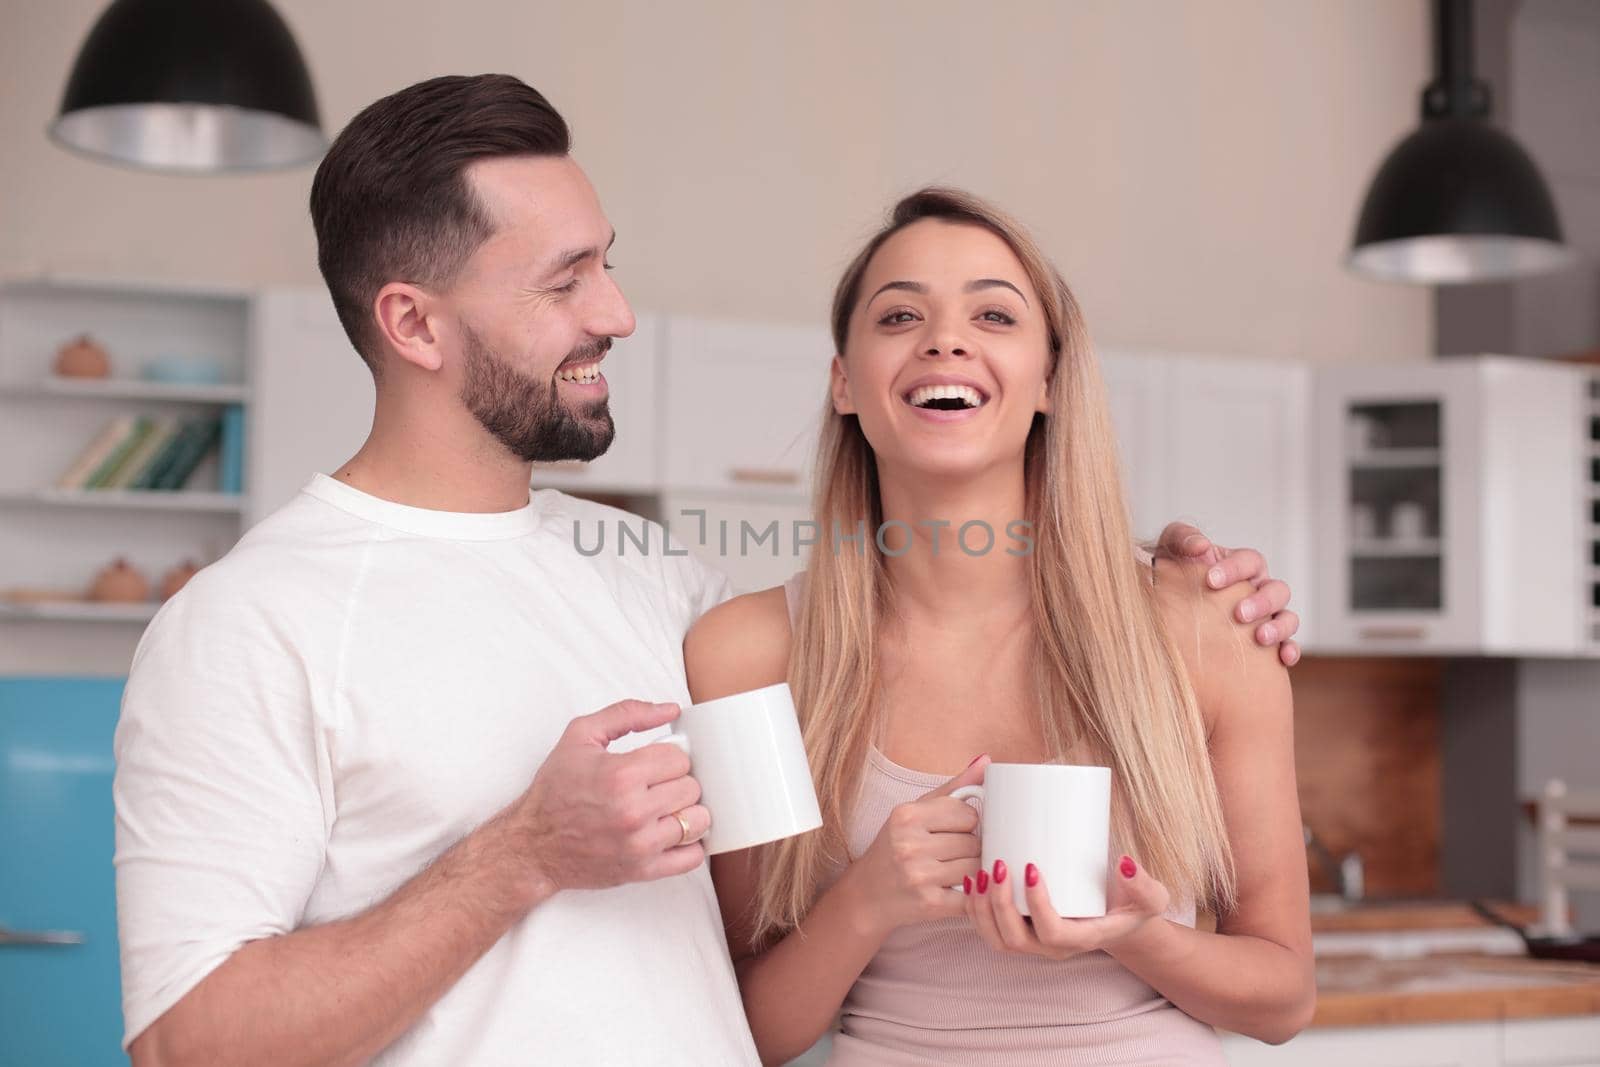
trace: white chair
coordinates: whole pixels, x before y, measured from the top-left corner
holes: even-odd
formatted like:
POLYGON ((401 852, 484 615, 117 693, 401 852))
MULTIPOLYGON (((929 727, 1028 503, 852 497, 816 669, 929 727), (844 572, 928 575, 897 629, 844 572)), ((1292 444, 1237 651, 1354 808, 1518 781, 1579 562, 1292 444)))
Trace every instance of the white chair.
POLYGON ((1570 890, 1600 891, 1600 825, 1572 825, 1573 820, 1600 821, 1600 789, 1572 789, 1559 778, 1546 783, 1540 802, 1538 841, 1542 887, 1542 934, 1553 937, 1571 936, 1575 933, 1570 922, 1570 890))

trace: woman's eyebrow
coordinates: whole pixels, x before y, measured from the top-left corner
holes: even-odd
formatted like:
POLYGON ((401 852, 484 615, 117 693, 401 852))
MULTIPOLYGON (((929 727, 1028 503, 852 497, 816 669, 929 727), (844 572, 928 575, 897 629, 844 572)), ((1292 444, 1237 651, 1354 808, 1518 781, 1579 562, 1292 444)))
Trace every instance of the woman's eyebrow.
POLYGON ((993 287, 1002 287, 1010 289, 1020 297, 1027 307, 1028 302, 1025 296, 1017 286, 1010 282, 1002 279, 984 278, 968 282, 964 287, 964 291, 970 293, 993 287))
POLYGON ((885 291, 898 290, 907 291, 921 295, 926 295, 929 291, 927 286, 918 282, 903 280, 894 280, 886 283, 873 293, 865 303, 869 304, 885 291))

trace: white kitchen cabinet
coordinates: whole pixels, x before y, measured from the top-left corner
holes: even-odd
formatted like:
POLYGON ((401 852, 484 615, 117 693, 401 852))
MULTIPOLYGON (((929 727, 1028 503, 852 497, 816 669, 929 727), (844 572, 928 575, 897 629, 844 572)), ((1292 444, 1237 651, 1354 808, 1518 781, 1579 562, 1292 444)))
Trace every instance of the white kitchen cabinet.
POLYGON ((256 402, 252 415, 247 483, 250 488, 250 525, 289 502, 315 472, 331 473, 358 451, 371 429, 375 395, 372 376, 344 333, 325 288, 274 288, 257 293, 253 308, 252 341, 257 357, 251 365, 251 383, 256 402))
POLYGON ((1175 516, 1165 513, 1168 479, 1165 474, 1168 430, 1167 360, 1158 356, 1116 352, 1102 352, 1101 365, 1121 462, 1123 484, 1135 536, 1141 539, 1155 539, 1162 527, 1175 516))
POLYGON ((805 498, 809 489, 810 467, 828 391, 828 371, 834 347, 825 328, 735 322, 676 316, 669 318, 666 333, 664 481, 666 488, 679 491, 744 492, 770 497, 805 498))
POLYGON ((1224 1051, 1231 1067, 1438 1067, 1501 1067, 1501 1023, 1494 1021, 1461 1023, 1310 1028, 1283 1045, 1272 1046, 1236 1034, 1222 1034, 1224 1051))
POLYGON ((1422 1024, 1390 1024, 1350 1027, 1321 1027, 1307 1030, 1283 1045, 1271 1046, 1237 1034, 1221 1034, 1223 1047, 1231 1067, 1515 1067, 1600 1067, 1600 1015, 1422 1024))
POLYGON ((1319 548, 1318 650, 1441 654, 1570 655, 1584 651, 1592 547, 1586 541, 1589 465, 1584 374, 1569 366, 1510 358, 1482 357, 1404 366, 1328 369, 1317 376, 1315 417, 1319 548))
POLYGON ((1502 1026, 1501 1043, 1503 1062, 1507 1067, 1600 1067, 1600 1014, 1536 1020, 1508 1021, 1502 1026))
MULTIPOLYGON (((1102 360, 1136 537, 1153 539, 1167 523, 1179 519, 1193 523, 1221 545, 1253 547, 1264 554, 1273 575, 1289 581, 1298 607, 1315 603, 1311 522, 1312 510, 1309 418, 1313 374, 1307 365, 1195 355, 1110 352, 1102 360)), ((1308 620, 1300 637, 1303 644, 1315 635, 1308 620)))
POLYGON ((804 499, 782 496, 762 496, 746 492, 734 495, 670 493, 662 496, 659 518, 671 533, 674 550, 682 547, 729 577, 738 592, 750 592, 779 585, 804 567, 810 551, 808 543, 827 544, 822 532, 812 527, 810 506, 804 499))

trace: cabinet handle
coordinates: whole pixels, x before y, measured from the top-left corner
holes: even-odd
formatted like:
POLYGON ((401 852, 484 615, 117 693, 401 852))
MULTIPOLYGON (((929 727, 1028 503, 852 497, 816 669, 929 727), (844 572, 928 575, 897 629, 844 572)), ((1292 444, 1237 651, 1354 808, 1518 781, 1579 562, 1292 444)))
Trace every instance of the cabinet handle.
POLYGON ((1408 626, 1369 626, 1360 628, 1358 632, 1359 637, 1364 640, 1412 640, 1421 639, 1426 636, 1426 629, 1420 625, 1408 626))
POLYGON ((798 471, 779 469, 741 468, 730 468, 727 475, 731 481, 747 484, 782 485, 797 484, 801 479, 798 471))
POLYGON ((80 932, 59 930, 32 931, 16 930, 0 925, 0 947, 15 946, 71 946, 83 944, 86 936, 80 932))

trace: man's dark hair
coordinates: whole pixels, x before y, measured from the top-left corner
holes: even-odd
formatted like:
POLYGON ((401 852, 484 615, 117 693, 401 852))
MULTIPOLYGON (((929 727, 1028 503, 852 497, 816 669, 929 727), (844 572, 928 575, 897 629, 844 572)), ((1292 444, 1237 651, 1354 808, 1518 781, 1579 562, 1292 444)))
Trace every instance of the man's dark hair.
POLYGON ((560 156, 570 152, 570 134, 563 118, 538 91, 510 75, 445 76, 414 84, 366 107, 343 129, 320 164, 311 186, 310 207, 318 244, 318 262, 340 320, 353 345, 376 374, 380 347, 371 325, 371 303, 382 286, 397 280, 441 288, 451 284, 470 256, 492 234, 492 223, 471 189, 464 172, 474 160, 521 155, 560 156))

